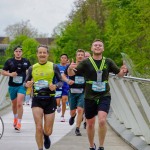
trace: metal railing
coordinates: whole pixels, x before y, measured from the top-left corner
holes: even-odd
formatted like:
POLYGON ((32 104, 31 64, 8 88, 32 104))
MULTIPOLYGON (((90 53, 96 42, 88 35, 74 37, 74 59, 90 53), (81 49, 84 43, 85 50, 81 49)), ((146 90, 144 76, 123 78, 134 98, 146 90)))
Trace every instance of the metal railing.
MULTIPOLYGON (((124 124, 127 129, 131 129, 132 132, 137 136, 142 136, 148 145, 149 143, 150 145, 150 79, 145 79, 132 77, 126 76, 123 78, 119 78, 112 74, 110 74, 109 82, 111 91, 112 98, 112 102, 111 104, 113 111, 120 122, 120 123, 124 124)), ((7 105, 11 103, 10 100, 6 100, 7 95, 8 91, 8 81, 9 77, 5 77, 1 75, 0 76, 0 109, 5 106, 3 104, 7 105)))
POLYGON ((111 91, 112 98, 112 102, 111 105, 114 112, 118 120, 125 125, 126 128, 131 130, 136 136, 142 136, 144 140, 145 140, 147 144, 150 144, 150 79, 145 79, 132 77, 126 76, 123 78, 119 78, 112 74, 110 74, 109 82, 111 91))
POLYGON ((11 103, 11 102, 8 98, 7 96, 8 92, 8 83, 9 77, 8 77, 1 75, 0 76, 0 110, 8 105, 12 104, 11 103))

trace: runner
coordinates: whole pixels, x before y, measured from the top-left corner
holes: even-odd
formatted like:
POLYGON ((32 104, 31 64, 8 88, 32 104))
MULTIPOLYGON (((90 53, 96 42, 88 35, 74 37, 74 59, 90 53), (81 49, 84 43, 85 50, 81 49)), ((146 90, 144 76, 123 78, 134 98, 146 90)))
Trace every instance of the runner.
MULTIPOLYGON (((83 125, 84 129, 86 129, 86 119, 85 114, 84 112, 83 119, 84 117, 83 122, 84 120, 83 125)), ((86 51, 85 54, 85 59, 89 58, 91 55, 90 53, 86 51)))
POLYGON ((46 149, 49 149, 51 144, 51 139, 50 141, 49 135, 51 135, 53 130, 53 126, 55 115, 56 104, 55 97, 55 92, 56 88, 60 88, 62 85, 62 80, 61 75, 59 69, 56 65, 51 62, 48 61, 49 52, 48 51, 48 47, 44 45, 40 45, 37 50, 38 63, 35 64, 29 68, 27 76, 25 82, 25 87, 30 88, 28 87, 33 87, 33 93, 32 106, 32 110, 36 128, 36 140, 39 150, 43 150, 43 135, 44 137, 44 145, 46 149), (52 84, 56 76, 58 83, 56 84, 52 84), (44 124, 43 122, 44 119, 44 124))
MULTIPOLYGON (((69 94, 69 98, 70 112, 71 118, 69 120, 69 124, 72 125, 74 124, 74 121, 77 113, 76 125, 76 129, 75 132, 76 136, 81 136, 80 130, 80 126, 83 119, 84 105, 84 91, 85 83, 84 78, 80 75, 82 74, 76 74, 76 76, 69 76, 69 79, 72 80, 68 82, 70 86, 69 94), (73 81, 73 83, 69 83, 71 82, 73 81)), ((76 53, 76 61, 77 65, 84 59, 85 55, 85 51, 81 49, 78 49, 76 53)), ((68 67, 65 72, 66 75, 68 75, 67 71, 68 67)))
MULTIPOLYGON (((66 107, 66 103, 68 100, 68 95, 69 85, 65 82, 63 82, 63 84, 62 88, 56 90, 56 94, 55 98, 56 96, 57 108, 57 112, 60 113, 61 111, 61 106, 62 108, 62 112, 60 121, 63 122, 65 122, 64 113, 65 115, 66 107), (62 102, 62 107, 61 104, 61 100, 62 102)), ((68 55, 66 54, 61 54, 60 59, 60 64, 57 65, 61 73, 62 76, 65 70, 68 65, 67 66, 68 60, 68 55)), ((57 84, 57 79, 56 82, 57 84)))
POLYGON ((26 72, 30 65, 30 63, 27 59, 23 58, 22 57, 23 51, 22 53, 22 48, 19 46, 18 46, 14 48, 14 58, 11 58, 6 61, 4 66, 3 69, 2 74, 5 76, 9 76, 9 91, 10 98, 12 102, 12 109, 14 116, 14 118, 13 125, 16 130, 20 131, 21 127, 21 123, 23 112, 23 104, 26 92, 26 90, 23 85, 24 79, 25 81, 26 73, 26 72))
POLYGON ((86 81, 85 94, 85 114, 87 121, 87 130, 88 138, 90 146, 90 150, 96 150, 96 146, 94 143, 95 123, 95 117, 98 113, 99 132, 98 134, 99 136, 99 149, 97 150, 104 150, 104 142, 107 130, 106 122, 106 118, 109 111, 111 99, 110 92, 110 88, 108 83, 109 73, 110 72, 112 72, 116 74, 120 77, 122 77, 127 73, 127 69, 125 65, 124 65, 119 69, 114 62, 114 61, 108 58, 103 57, 102 54, 104 50, 104 46, 102 41, 98 40, 95 40, 92 44, 91 51, 92 49, 93 55, 93 56, 88 58, 88 59, 83 60, 79 65, 75 63, 72 60, 72 62, 68 69, 68 75, 71 76, 76 75, 74 74, 79 74, 83 75, 86 81))

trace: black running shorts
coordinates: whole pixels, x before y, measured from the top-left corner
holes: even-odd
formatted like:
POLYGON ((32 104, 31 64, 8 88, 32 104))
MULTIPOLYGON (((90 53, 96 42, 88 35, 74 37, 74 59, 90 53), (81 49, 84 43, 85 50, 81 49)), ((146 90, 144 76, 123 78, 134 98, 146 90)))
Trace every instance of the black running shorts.
POLYGON ((35 107, 39 107, 43 109, 44 114, 50 114, 55 112, 56 108, 56 101, 54 97, 51 97, 42 99, 37 97, 33 97, 32 102, 31 108, 35 107))
POLYGON ((85 99, 85 106, 84 104, 85 108, 85 117, 88 119, 90 119, 94 117, 98 114, 98 111, 103 111, 107 113, 109 112, 110 104, 111 100, 111 96, 103 96, 105 97, 101 97, 99 100, 95 100, 85 99))

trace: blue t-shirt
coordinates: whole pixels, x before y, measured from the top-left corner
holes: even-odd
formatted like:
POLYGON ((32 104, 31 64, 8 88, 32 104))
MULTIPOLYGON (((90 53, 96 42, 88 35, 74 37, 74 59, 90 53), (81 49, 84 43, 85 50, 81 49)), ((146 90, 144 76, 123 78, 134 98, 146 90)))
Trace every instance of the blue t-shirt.
MULTIPOLYGON (((64 66, 60 65, 62 64, 57 64, 57 65, 59 69, 61 74, 63 74, 66 69, 68 65, 64 66)), ((65 82, 63 82, 63 84, 62 88, 69 88, 69 85, 65 82)), ((57 84, 57 79, 56 82, 57 84)), ((67 76, 67 78, 68 78, 68 77, 67 76)))

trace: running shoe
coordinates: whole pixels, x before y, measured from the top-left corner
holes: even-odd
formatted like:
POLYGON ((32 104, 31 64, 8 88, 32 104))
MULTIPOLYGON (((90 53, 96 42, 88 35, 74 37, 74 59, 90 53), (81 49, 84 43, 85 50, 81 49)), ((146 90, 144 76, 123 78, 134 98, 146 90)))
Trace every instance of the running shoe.
POLYGON ((21 127, 21 123, 17 123, 16 127, 15 125, 15 130, 16 130, 20 131, 21 127))
POLYGON ((74 124, 74 119, 75 121, 76 113, 75 116, 70 118, 69 120, 69 124, 72 125, 74 124))
POLYGON ((60 122, 65 122, 65 120, 63 116, 61 116, 60 122))
POLYGON ((76 136, 82 136, 80 132, 80 129, 77 127, 75 131, 76 136))
POLYGON ((61 111, 61 106, 57 106, 57 112, 60 113, 61 111))
POLYGON ((44 134, 44 147, 47 149, 49 149, 51 145, 51 141, 49 137, 50 136, 48 136, 44 134))
POLYGON ((66 109, 67 110, 71 109, 70 108, 67 104, 66 109))
POLYGON ((14 118, 13 126, 15 127, 17 125, 18 119, 19 118, 14 118))
MULTIPOLYGON (((91 150, 96 150, 96 146, 94 142, 94 147, 92 148, 88 148, 91 150)), ((98 148, 98 150, 99 150, 99 149, 98 148)))
POLYGON ((99 149, 97 150, 104 150, 104 147, 99 147, 99 149))

